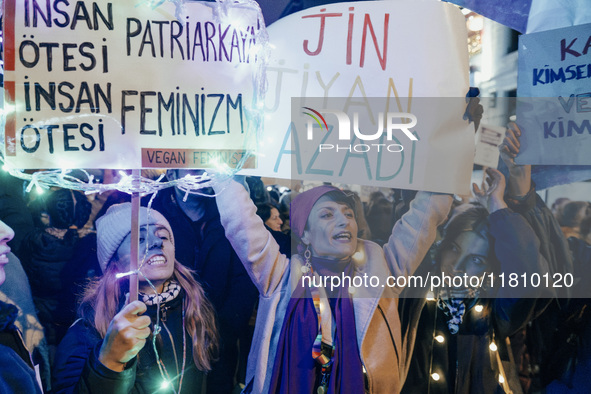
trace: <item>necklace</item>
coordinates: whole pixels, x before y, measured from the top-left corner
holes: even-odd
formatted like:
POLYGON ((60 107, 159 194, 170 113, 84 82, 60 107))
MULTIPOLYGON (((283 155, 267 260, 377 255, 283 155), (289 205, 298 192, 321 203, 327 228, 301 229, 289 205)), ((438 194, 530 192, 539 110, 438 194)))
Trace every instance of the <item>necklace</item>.
MULTIPOLYGON (((183 358, 179 381, 178 390, 175 390, 172 384, 172 380, 162 360, 159 356, 156 346, 156 335, 159 335, 161 331, 160 327, 158 323, 155 325, 153 339, 153 348, 156 355, 157 363, 161 376, 166 383, 167 381, 175 394, 181 393, 182 386, 186 363, 186 344, 185 321, 185 301, 183 298, 182 311, 182 324, 183 346, 183 358)), ((172 345, 176 368, 178 377, 178 361, 176 353, 176 347, 174 342, 174 338, 165 323, 163 321, 163 325, 169 336, 172 345)))

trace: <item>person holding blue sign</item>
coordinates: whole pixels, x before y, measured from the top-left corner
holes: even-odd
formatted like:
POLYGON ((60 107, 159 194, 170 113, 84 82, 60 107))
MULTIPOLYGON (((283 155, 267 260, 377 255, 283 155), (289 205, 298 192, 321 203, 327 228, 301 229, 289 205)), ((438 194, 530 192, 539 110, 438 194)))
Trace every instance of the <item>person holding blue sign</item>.
POLYGON ((508 127, 504 141, 499 147, 503 163, 508 167, 510 180, 507 200, 530 222, 541 242, 540 251, 548 261, 553 277, 571 275, 575 280, 572 287, 559 298, 538 300, 540 304, 546 306, 542 313, 533 320, 518 338, 510 338, 513 345, 522 355, 520 375, 525 383, 533 390, 543 390, 548 393, 587 392, 589 387, 588 376, 591 369, 591 346, 587 340, 591 332, 591 313, 589 312, 588 281, 590 275, 589 260, 591 253, 591 246, 571 238, 567 239, 556 219, 536 192, 534 183, 531 179, 532 166, 516 164, 515 159, 521 152, 522 128, 512 122, 508 127))
POLYGON ((509 278, 548 272, 548 262, 539 253, 540 242, 527 220, 520 214, 510 209, 505 199, 505 178, 498 170, 488 168, 483 191, 474 184, 474 193, 479 201, 456 206, 442 231, 442 240, 435 245, 433 259, 426 260, 419 269, 425 277, 428 271, 435 278, 451 277, 448 283, 442 279, 442 284, 426 297, 428 288, 420 294, 408 295, 400 301, 402 305, 423 305, 408 377, 402 392, 410 394, 421 392, 442 393, 506 393, 517 390, 520 385, 515 376, 516 367, 505 360, 508 349, 504 339, 519 330, 534 316, 539 297, 553 295, 553 291, 543 288, 509 285, 509 278))

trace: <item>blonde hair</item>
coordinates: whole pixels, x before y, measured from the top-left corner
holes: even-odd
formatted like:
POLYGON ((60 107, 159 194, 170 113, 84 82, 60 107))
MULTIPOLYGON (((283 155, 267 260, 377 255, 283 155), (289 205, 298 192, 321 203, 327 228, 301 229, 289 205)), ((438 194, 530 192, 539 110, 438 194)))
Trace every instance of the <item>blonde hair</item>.
MULTIPOLYGON (((215 319, 215 313, 212 305, 206 297, 202 287, 193 277, 192 271, 175 260, 172 278, 179 282, 186 294, 184 306, 185 316, 185 328, 192 339, 193 360, 198 369, 204 371, 210 371, 217 355, 219 341, 215 319)), ((103 339, 106 335, 110 322, 118 312, 128 287, 128 279, 119 280, 115 277, 119 270, 115 260, 108 265, 103 276, 89 283, 84 291, 79 311, 80 315, 92 323, 103 339)))

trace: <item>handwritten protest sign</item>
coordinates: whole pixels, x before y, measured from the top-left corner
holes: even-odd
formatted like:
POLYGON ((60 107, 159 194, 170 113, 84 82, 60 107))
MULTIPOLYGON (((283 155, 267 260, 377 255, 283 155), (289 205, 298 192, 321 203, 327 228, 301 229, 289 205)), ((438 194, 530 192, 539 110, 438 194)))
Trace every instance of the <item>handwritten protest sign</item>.
POLYGON ((487 167, 496 168, 499 160, 499 152, 498 147, 502 142, 505 135, 505 129, 497 126, 483 124, 481 123, 476 135, 476 145, 474 163, 487 167))
POLYGON ((257 4, 245 3, 224 6, 220 3, 188 2, 178 6, 166 1, 153 10, 146 1, 116 1, 6 0, 4 13, 5 81, 7 119, 5 133, 5 157, 16 168, 95 168, 186 167, 206 168, 222 164, 235 167, 249 148, 249 113, 258 93, 254 78, 260 70, 261 57, 256 54, 264 27, 257 4))
POLYGON ((520 36, 519 55, 517 121, 523 131, 521 139, 522 152, 517 158, 518 163, 525 164, 576 165, 591 165, 591 86, 591 24, 582 25, 520 36))
MULTIPOLYGON (((454 5, 438 2, 403 1, 392 2, 359 2, 332 4, 308 9, 279 20, 268 28, 269 40, 273 49, 267 70, 269 86, 265 100, 265 130, 257 160, 260 168, 241 172, 278 178, 312 179, 323 181, 455 192, 467 192, 469 183, 474 149, 473 128, 462 118, 466 105, 464 97, 468 89, 468 61, 464 17, 454 5), (319 151, 306 148, 306 124, 296 125, 306 107, 319 111, 327 108, 328 102, 317 103, 316 98, 344 98, 344 105, 360 110, 372 107, 371 98, 383 98, 388 105, 372 111, 371 126, 376 133, 379 112, 413 113, 419 121, 412 130, 418 138, 413 142, 398 132, 394 134, 404 149, 398 152, 378 151, 361 152, 353 150, 360 141, 340 142, 346 146, 351 145, 351 150, 341 150, 325 164, 320 163, 319 151), (455 97, 461 100, 434 100, 421 106, 416 99, 420 98, 455 97), (292 106, 298 119, 292 119, 292 106)), ((336 118, 332 115, 323 114, 329 128, 334 129, 336 118)), ((313 136, 322 136, 320 128, 313 136)))

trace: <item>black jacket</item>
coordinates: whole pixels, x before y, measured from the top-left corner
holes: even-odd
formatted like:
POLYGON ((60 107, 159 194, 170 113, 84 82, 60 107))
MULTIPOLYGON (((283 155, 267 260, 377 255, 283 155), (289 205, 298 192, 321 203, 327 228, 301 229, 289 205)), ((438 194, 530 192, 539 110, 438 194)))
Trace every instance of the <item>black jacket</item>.
MULTIPOLYGON (((152 335, 147 339, 146 344, 135 359, 129 362, 123 372, 115 372, 102 365, 97 358, 103 341, 100 335, 88 320, 79 319, 68 331, 58 349, 54 363, 53 378, 53 393, 168 393, 173 391, 161 389, 161 385, 165 379, 169 380, 177 392, 184 353, 186 364, 182 382, 182 393, 201 393, 204 380, 204 373, 198 370, 193 362, 191 337, 186 333, 182 324, 182 307, 185 294, 183 290, 175 299, 161 305, 161 332, 156 338, 156 348, 170 378, 162 375, 156 361, 152 335), (183 332, 185 336, 186 347, 183 352, 183 332), (175 363, 175 353, 177 358, 175 363)), ((147 314, 153 319, 151 329, 153 333, 156 316, 156 305, 148 306, 147 314)))
POLYGON ((12 305, 4 303, 0 301, 0 393, 41 393, 31 361, 30 356, 24 344, 20 334, 14 325, 18 311, 16 307, 12 305))
POLYGON ((214 394, 226 394, 231 392, 234 387, 234 373, 238 359, 237 350, 237 341, 239 336, 248 330, 248 326, 258 295, 257 290, 225 235, 215 198, 201 197, 205 210, 205 216, 199 220, 194 222, 186 216, 176 201, 174 187, 159 192, 152 207, 164 215, 170 224, 174 235, 176 257, 178 261, 196 272, 196 278, 202 285, 208 298, 214 306, 218 319, 218 329, 221 347, 218 361, 213 365, 213 369, 208 376, 208 392, 214 394))
POLYGON ((81 293, 81 287, 89 276, 100 272, 100 268, 91 266, 89 262, 95 261, 96 251, 96 233, 91 233, 80 239, 76 233, 68 233, 62 240, 50 234, 43 229, 37 229, 25 238, 21 252, 21 261, 30 282, 33 298, 39 319, 45 330, 48 344, 57 346, 65 334, 68 328, 76 319, 76 296, 81 293))
MULTIPOLYGON (((504 361, 509 360, 508 350, 505 345, 505 337, 514 333, 522 327, 538 313, 536 296, 542 296, 550 293, 543 289, 522 288, 508 288, 508 275, 512 273, 529 275, 534 272, 541 274, 548 272, 548 263, 539 252, 540 244, 532 228, 523 216, 508 209, 504 209, 489 215, 490 233, 494 240, 494 250, 502 272, 506 275, 503 289, 498 276, 491 294, 497 298, 491 299, 481 299, 476 302, 482 309, 469 308, 466 304, 466 311, 458 333, 453 335, 449 332, 444 314, 437 306, 437 301, 427 301, 423 298, 400 300, 404 303, 425 303, 420 320, 413 356, 403 393, 464 394, 477 393, 495 394, 504 392, 498 381, 500 365, 496 355, 498 351, 505 378, 516 368, 504 361), (488 348, 493 339, 498 349, 495 353, 488 348), (441 377, 437 381, 431 377, 435 372, 441 377), (442 342, 435 340, 436 335, 444 338, 442 342)), ((516 379, 509 383, 513 388, 519 384, 516 379)))

